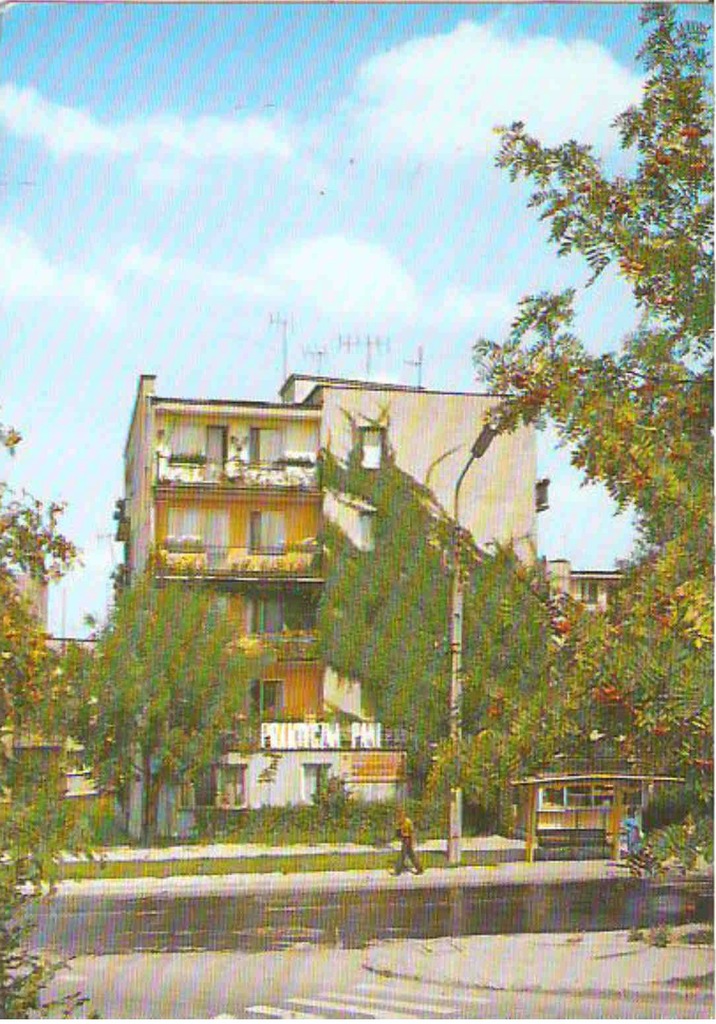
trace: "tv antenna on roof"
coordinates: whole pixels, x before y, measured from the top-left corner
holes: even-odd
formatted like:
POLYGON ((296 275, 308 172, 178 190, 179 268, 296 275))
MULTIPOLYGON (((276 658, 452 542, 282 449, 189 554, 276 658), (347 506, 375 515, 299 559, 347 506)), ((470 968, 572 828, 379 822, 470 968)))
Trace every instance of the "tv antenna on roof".
POLYGON ((289 326, 292 334, 294 331, 294 319, 292 315, 290 319, 277 312, 276 314, 270 314, 269 321, 269 325, 278 327, 282 333, 283 382, 288 378, 288 345, 287 334, 289 326))
POLYGON ((304 347, 303 352, 305 356, 313 358, 317 360, 317 373, 320 377, 322 368, 322 361, 328 354, 327 348, 308 349, 304 347))
POLYGON ((369 335, 362 337, 359 335, 344 335, 340 334, 338 340, 339 350, 345 350, 349 352, 355 349, 365 349, 366 357, 366 376, 370 378, 371 370, 371 359, 373 351, 390 351, 390 339, 377 336, 369 335))
POLYGON ((417 359, 413 360, 404 360, 405 365, 416 367, 417 371, 417 386, 420 390, 422 386, 423 349, 423 347, 419 345, 418 350, 417 359))

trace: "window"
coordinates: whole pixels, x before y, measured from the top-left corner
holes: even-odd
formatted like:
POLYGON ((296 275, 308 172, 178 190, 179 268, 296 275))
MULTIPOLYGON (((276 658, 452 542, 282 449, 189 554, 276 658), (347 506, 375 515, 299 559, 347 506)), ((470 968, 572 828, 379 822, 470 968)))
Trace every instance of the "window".
POLYGON ((281 431, 277 429, 251 427, 249 431, 249 459, 251 463, 260 464, 272 463, 278 460, 282 454, 282 438, 281 431))
POLYGON ((225 562, 229 540, 229 511, 209 510, 205 514, 204 538, 207 546, 207 567, 216 569, 221 567, 225 562))
POLYGON ((250 523, 249 550, 253 553, 284 553, 286 544, 285 537, 285 516, 283 512, 257 512, 251 512, 250 523))
POLYGON ((373 469, 378 469, 381 465, 384 450, 385 432, 384 428, 366 427, 360 428, 361 452, 361 463, 364 468, 373 469))
POLYGON ((593 800, 591 787, 586 784, 581 786, 567 786, 566 793, 565 806, 568 808, 589 808, 593 806, 593 800))
POLYGON ((282 632, 284 627, 284 612, 282 598, 278 595, 270 597, 261 597, 253 599, 248 605, 248 631, 252 633, 273 634, 282 632))
POLYGON ((216 766, 216 806, 226 808, 240 808, 246 806, 247 799, 246 790, 246 784, 247 766, 242 764, 222 765, 216 766))
POLYGON ((304 632, 314 630, 316 625, 316 608, 314 603, 304 598, 293 595, 258 596, 248 601, 247 632, 252 633, 278 634, 286 630, 292 632, 304 632))
POLYGON ((254 680, 250 689, 253 710, 260 715, 261 720, 269 720, 277 718, 283 712, 283 700, 284 682, 279 680, 254 680))
POLYGON ((206 448, 206 437, 205 428, 201 425, 177 420, 169 430, 169 442, 171 453, 175 455, 191 456, 204 455, 206 448))
POLYGON ((316 627, 316 604, 302 597, 290 595, 284 598, 284 625, 287 630, 294 632, 313 631, 316 627))
POLYGON ((374 535, 373 531, 374 523, 374 514, 371 512, 361 512, 359 515, 359 547, 365 551, 371 551, 374 547, 374 535))
POLYGON ((226 459, 227 453, 227 431, 225 427, 221 426, 208 426, 206 436, 206 454, 208 463, 216 465, 223 465, 226 459))
POLYGON ((180 542, 200 542, 203 538, 203 529, 201 511, 198 507, 185 506, 187 507, 170 507, 168 511, 167 532, 167 539, 180 542))
POLYGON ((581 600, 588 604, 597 604, 599 596, 599 588, 598 581, 594 580, 581 580, 581 600))
POLYGON ((551 810, 564 809, 564 787, 546 787, 539 790, 539 805, 540 809, 551 810))
POLYGON ((330 765, 321 763, 319 764, 303 764, 303 799, 307 802, 314 802, 316 798, 325 788, 327 784, 330 765))

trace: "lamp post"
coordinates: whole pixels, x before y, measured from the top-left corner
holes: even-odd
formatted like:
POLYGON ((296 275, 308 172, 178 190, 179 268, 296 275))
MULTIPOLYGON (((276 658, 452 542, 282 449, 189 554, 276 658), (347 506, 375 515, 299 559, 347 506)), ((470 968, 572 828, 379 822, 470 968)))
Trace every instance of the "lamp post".
MULTIPOLYGON (((491 424, 486 424, 471 449, 470 457, 457 480, 454 493, 453 514, 453 573, 450 618, 451 650, 450 715, 450 738, 459 760, 462 731, 462 650, 463 622, 463 591, 460 555, 459 497, 462 483, 473 463, 485 454, 498 432, 491 424)), ((457 866, 461 863, 462 831, 462 790, 459 786, 451 786, 449 811, 448 860, 449 865, 457 866)))

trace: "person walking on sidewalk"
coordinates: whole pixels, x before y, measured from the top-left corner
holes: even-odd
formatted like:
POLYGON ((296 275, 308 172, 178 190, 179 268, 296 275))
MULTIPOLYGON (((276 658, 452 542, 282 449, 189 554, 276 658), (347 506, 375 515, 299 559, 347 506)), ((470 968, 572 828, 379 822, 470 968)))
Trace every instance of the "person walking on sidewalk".
POLYGON ((395 875, 400 875, 406 868, 408 864, 412 864, 412 869, 415 874, 422 874, 424 870, 415 850, 415 829, 412 821, 404 811, 399 811, 397 827, 397 835, 401 843, 400 852, 393 873, 395 875))

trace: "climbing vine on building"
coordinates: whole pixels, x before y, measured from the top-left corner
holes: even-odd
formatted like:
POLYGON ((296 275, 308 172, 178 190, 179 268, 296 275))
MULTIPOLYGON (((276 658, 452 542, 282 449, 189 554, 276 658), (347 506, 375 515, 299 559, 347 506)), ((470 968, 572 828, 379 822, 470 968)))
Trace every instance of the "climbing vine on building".
MULTIPOLYGON (((387 451, 380 471, 362 469, 357 449, 343 466, 328 452, 323 459, 323 477, 326 488, 370 502, 375 508, 373 550, 360 550, 334 525, 327 525, 324 538, 327 566, 326 586, 319 610, 319 631, 325 660, 345 676, 359 680, 373 713, 389 728, 405 730, 411 777, 422 786, 432 774, 432 790, 437 794, 454 769, 455 757, 449 743, 449 694, 451 663, 449 608, 454 534, 452 524, 429 490, 397 467, 392 451, 387 451)), ((481 553, 463 531, 461 561, 465 574, 464 682, 463 727, 466 742, 482 732, 508 743, 514 718, 527 705, 541 707, 546 700, 552 663, 561 649, 544 642, 551 625, 547 592, 538 569, 522 565, 508 548, 481 553)), ((468 798, 491 809, 496 806, 496 787, 463 767, 463 781, 469 781, 468 798)), ((505 783, 509 763, 503 759, 499 766, 499 778, 505 783)), ((535 744, 521 753, 529 763, 535 744)))

